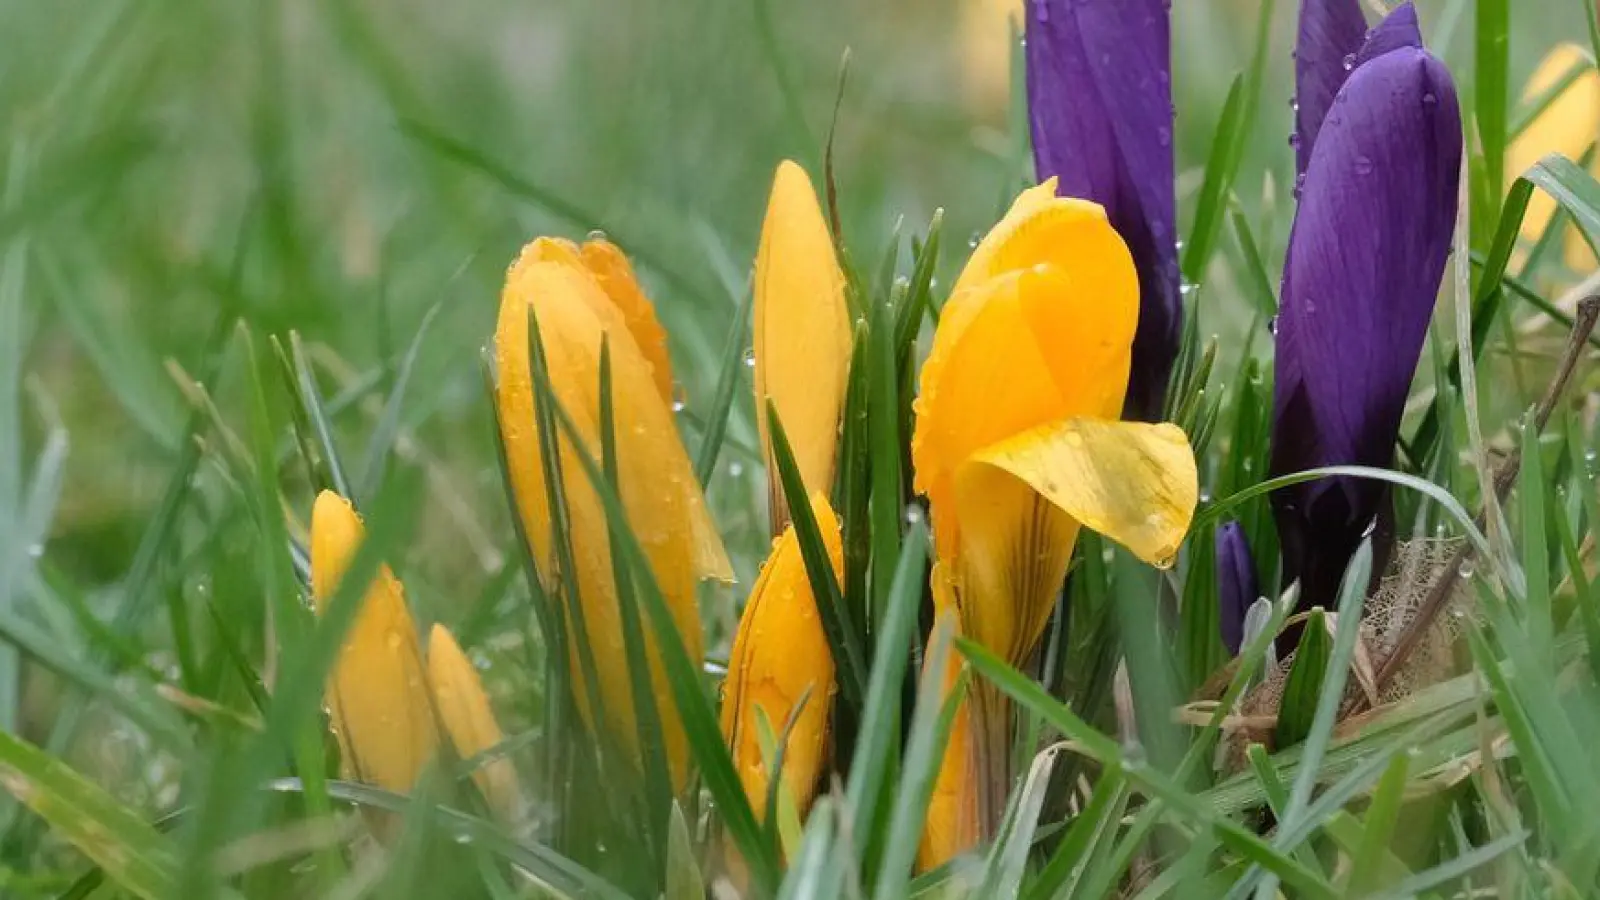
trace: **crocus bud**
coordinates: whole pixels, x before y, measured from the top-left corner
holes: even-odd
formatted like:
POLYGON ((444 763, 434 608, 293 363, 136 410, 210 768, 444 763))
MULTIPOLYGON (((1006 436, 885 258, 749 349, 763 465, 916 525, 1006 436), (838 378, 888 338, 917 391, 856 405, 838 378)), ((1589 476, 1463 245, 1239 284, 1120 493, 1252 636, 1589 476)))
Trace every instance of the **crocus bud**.
MULTIPOLYGON (((326 702, 341 751, 342 768, 347 779, 407 794, 436 751, 438 739, 418 640, 401 585, 385 564, 366 591, 326 684, 326 702)), ((330 491, 323 491, 314 503, 310 538, 313 600, 319 614, 327 608, 364 537, 364 526, 347 500, 330 491)))
MULTIPOLYGON (((1367 37, 1317 134, 1287 255, 1278 323, 1271 476, 1331 465, 1390 466, 1404 408, 1450 248, 1456 216, 1463 134, 1455 90, 1446 67, 1423 49, 1414 10, 1404 3, 1367 37)), ((1387 495, 1378 482, 1353 478, 1335 478, 1297 484, 1275 492, 1271 497, 1282 546, 1286 582, 1301 582, 1300 606, 1333 608, 1344 569, 1387 495)))
POLYGON ((1152 421, 1160 416, 1179 341, 1182 320, 1175 212, 1173 131, 1174 117, 1171 88, 1169 0, 1030 0, 1026 28, 1026 70, 1029 114, 1038 179, 1057 178, 1060 194, 1099 203, 1131 253, 1138 279, 1137 327, 1125 408, 1130 418, 1152 421))
MULTIPOLYGON (((476 668, 463 652, 451 633, 443 625, 435 624, 430 634, 428 649, 428 670, 440 719, 458 757, 467 760, 502 743, 504 736, 495 718, 476 668)), ((509 760, 502 757, 477 768, 473 774, 474 781, 486 800, 502 819, 511 819, 519 803, 519 787, 515 769, 509 760)))
POLYGON ((1255 565, 1244 531, 1237 522, 1229 521, 1217 530, 1215 540, 1220 632, 1223 643, 1231 656, 1237 656, 1243 641, 1246 615, 1260 594, 1255 565))
MULTIPOLYGON (((774 736, 781 736, 790 719, 794 719, 782 757, 782 782, 803 821, 825 761, 830 713, 836 688, 834 663, 792 524, 776 541, 746 603, 732 647, 720 715, 721 731, 733 755, 735 766, 758 821, 764 819, 771 775, 761 749, 759 717, 764 716, 774 736)), ((810 499, 835 577, 842 577, 843 555, 839 524, 824 495, 819 492, 810 499)))
MULTIPOLYGON (((529 245, 508 274, 495 340, 498 375, 496 397, 499 424, 517 508, 548 594, 570 603, 561 589, 553 522, 544 480, 530 351, 530 311, 537 319, 553 398, 571 419, 585 453, 599 454, 601 446, 599 378, 602 345, 609 346, 619 491, 629 526, 640 543, 692 660, 700 661, 703 646, 695 591, 702 578, 730 578, 728 561, 710 518, 653 366, 630 325, 631 317, 614 301, 571 243, 542 239, 529 245)), ((640 752, 605 510, 576 455, 580 450, 558 425, 554 443, 558 447, 577 592, 587 634, 577 632, 576 615, 567 614, 573 688, 585 721, 637 756, 640 752), (593 649, 605 722, 596 722, 578 649, 581 642, 593 649)), ((680 790, 686 783, 689 763, 686 739, 650 634, 646 634, 647 654, 674 786, 680 790)))
POLYGON ((851 353, 851 320, 846 298, 846 281, 838 262, 833 241, 808 175, 796 162, 784 161, 776 170, 755 262, 753 328, 754 380, 758 426, 769 477, 773 532, 779 532, 788 519, 773 460, 766 413, 769 398, 775 406, 807 492, 831 490, 851 353))

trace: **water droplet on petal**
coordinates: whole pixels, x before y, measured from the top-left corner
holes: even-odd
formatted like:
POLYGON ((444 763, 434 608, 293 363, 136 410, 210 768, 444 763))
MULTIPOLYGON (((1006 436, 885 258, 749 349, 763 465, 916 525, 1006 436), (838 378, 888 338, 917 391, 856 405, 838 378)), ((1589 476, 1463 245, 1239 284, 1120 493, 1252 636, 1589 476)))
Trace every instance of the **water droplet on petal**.
POLYGON ((754 368, 756 361, 755 353, 753 348, 751 348, 746 350, 743 358, 744 365, 748 368, 754 368))
POLYGON ((1361 155, 1356 158, 1354 165, 1355 172, 1359 175, 1364 176, 1370 175, 1373 170, 1373 163, 1371 159, 1365 155, 1361 155))
POLYGON ((1357 58, 1355 53, 1347 53, 1342 59, 1342 67, 1347 72, 1351 71, 1355 66, 1356 58, 1357 58))
POLYGON ((605 241, 609 239, 606 232, 600 229, 593 229, 586 234, 586 241, 605 241))

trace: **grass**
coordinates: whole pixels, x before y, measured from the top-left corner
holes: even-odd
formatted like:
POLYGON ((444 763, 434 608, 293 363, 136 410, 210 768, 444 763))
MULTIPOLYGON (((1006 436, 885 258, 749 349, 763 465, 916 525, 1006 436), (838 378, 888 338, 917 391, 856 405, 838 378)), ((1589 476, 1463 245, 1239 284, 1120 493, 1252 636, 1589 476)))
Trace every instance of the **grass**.
MULTIPOLYGON (((1584 276, 1544 249, 1573 229, 1600 243, 1600 187, 1578 162, 1551 158, 1520 179, 1501 171, 1507 143, 1550 98, 1521 99, 1520 85, 1551 42, 1600 35, 1584 2, 1419 2, 1425 33, 1460 81, 1470 131, 1471 221, 1419 369, 1396 470, 1356 472, 1392 482, 1404 533, 1462 538, 1479 552, 1459 573, 1480 614, 1463 625, 1457 672, 1349 724, 1339 705, 1362 668, 1351 616, 1340 616, 1294 671, 1291 747, 1233 747, 1232 704, 1259 676, 1271 635, 1254 640, 1230 669, 1216 635, 1211 528, 1227 517, 1244 523, 1268 586, 1278 583, 1264 476, 1271 407, 1271 317, 1292 208, 1287 94, 1295 2, 1188 0, 1173 10, 1179 202, 1192 316, 1170 410, 1198 447, 1203 501, 1178 567, 1162 574, 1087 536, 1041 657, 1027 674, 935 627, 924 593, 930 548, 905 452, 918 357, 969 246, 1030 176, 1018 95, 982 87, 1013 69, 1002 29, 983 53, 970 44, 966 3, 817 4, 401 2, 0 1, 0 118, 0 652, 0 897, 699 897, 725 877, 726 847, 739 847, 753 897, 1028 897, 1599 897, 1600 610, 1594 343, 1544 426, 1528 418, 1556 371, 1577 311, 1562 298, 1584 276), (687 798, 629 789, 612 746, 593 753, 566 698, 586 677, 570 669, 508 500, 482 362, 506 265, 528 237, 604 230, 638 265, 670 336, 683 436, 739 578, 702 592, 709 671, 664 640, 662 708, 685 718, 700 776, 687 798), (772 168, 784 156, 831 169, 861 323, 840 458, 846 573, 835 581, 787 452, 778 465, 844 680, 835 767, 787 856, 748 805, 716 727, 716 667, 767 546, 767 489, 747 368, 750 265, 772 168), (480 667, 507 741, 473 760, 440 759, 410 798, 343 780, 319 705, 324 678, 357 608, 356 577, 317 619, 302 605, 310 499, 331 485, 358 502, 371 533, 351 570, 396 566, 420 625, 448 624, 480 667), (957 708, 940 683, 944 660, 965 661, 956 692, 999 689, 1023 712, 1017 779, 996 844, 930 872, 914 866, 933 775, 957 708), (514 762, 531 797, 519 821, 496 822, 466 776, 500 755, 514 762), (1533 192, 1554 195, 1563 209, 1544 239, 1520 241, 1517 228, 1533 192), (1516 487, 1483 520, 1485 473, 1519 451, 1516 487), (1118 731, 1116 666, 1125 658, 1139 729, 1118 731)), ((668 637, 670 618, 636 535, 614 516, 611 537, 637 677, 642 634, 668 637)), ((617 508, 610 423, 594 458, 560 473, 617 508)), ((555 404, 540 404, 550 431, 571 425, 555 404)), ((639 742, 655 747, 660 723, 644 717, 639 742)))

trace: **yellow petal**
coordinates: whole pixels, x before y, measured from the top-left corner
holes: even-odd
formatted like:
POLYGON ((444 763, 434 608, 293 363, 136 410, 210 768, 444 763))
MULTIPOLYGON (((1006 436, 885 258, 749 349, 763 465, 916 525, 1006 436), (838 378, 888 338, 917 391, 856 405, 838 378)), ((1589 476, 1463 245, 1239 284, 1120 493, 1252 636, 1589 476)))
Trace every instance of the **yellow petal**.
MULTIPOLYGON (((586 270, 559 263, 537 262, 514 267, 504 293, 495 341, 498 364, 497 403, 513 491, 542 575, 549 581, 555 573, 550 515, 543 481, 528 346, 530 307, 538 316, 553 393, 573 421, 588 453, 599 453, 598 389, 599 357, 603 337, 610 341, 613 383, 613 406, 620 491, 630 527, 642 546, 692 659, 699 662, 703 650, 695 592, 707 554, 695 522, 703 500, 669 410, 655 385, 651 367, 621 323, 621 317, 586 270), (597 314, 597 309, 611 309, 612 317, 597 314)), ((637 735, 610 557, 610 540, 603 508, 563 431, 560 446, 576 578, 588 634, 573 638, 573 681, 585 719, 594 727, 577 655, 577 640, 593 647, 609 735, 637 755, 637 735)), ((682 788, 688 773, 687 744, 651 639, 649 645, 653 680, 675 786, 682 788)))
MULTIPOLYGON (((923 835, 918 850, 917 869, 923 872, 936 868, 975 846, 979 839, 978 792, 978 770, 973 752, 969 702, 963 701, 957 711, 929 802, 923 835)), ((953 651, 946 658, 942 697, 948 697, 955 687, 961 670, 960 656, 953 651)), ((939 585, 949 581, 940 574, 940 562, 934 568, 935 597, 940 593, 939 585)), ((924 665, 931 664, 932 636, 929 636, 929 652, 924 665)), ((939 619, 954 613, 941 608, 939 619)))
MULTIPOLYGON (((400 583, 385 564, 368 590, 326 684, 326 700, 341 749, 346 778, 406 794, 436 751, 437 738, 418 641, 400 583)), ((314 601, 319 612, 326 608, 365 534, 361 522, 347 501, 326 490, 315 500, 311 535, 311 564, 314 601)))
MULTIPOLYGON (((505 738, 496 720, 476 668, 463 652, 448 629, 435 623, 430 634, 428 649, 428 668, 439 716, 459 758, 467 760, 500 744, 505 738)), ((477 769, 472 776, 480 791, 502 819, 508 819, 517 811, 520 790, 515 770, 510 760, 502 757, 477 769)))
MULTIPOLYGON (((758 425, 771 483, 777 482, 766 424, 767 399, 774 401, 807 491, 830 491, 851 351, 851 321, 845 295, 846 283, 836 257, 833 241, 809 178, 799 165, 786 160, 777 169, 762 230, 754 277, 754 377, 758 425)), ((781 492, 774 490, 774 532, 788 519, 781 502, 781 492)))
POLYGON ((673 375, 667 348, 666 333, 657 318, 654 307, 641 288, 629 260, 617 246, 602 238, 586 240, 580 249, 582 262, 594 276, 607 296, 621 312, 628 329, 651 368, 655 384, 664 401, 671 403, 673 399, 673 375))
MULTIPOLYGON (((916 488, 929 498, 938 557, 952 558, 961 526, 952 508, 955 471, 975 452, 1026 429, 1073 416, 1115 417, 1120 413, 1127 382, 1138 301, 1137 277, 1128 252, 1098 211, 1081 223, 1085 247, 1099 247, 1098 256, 1073 259, 1059 252, 1056 261, 1004 272, 958 294, 947 304, 922 371, 912 449, 916 488)), ((1066 201, 1045 198, 1029 201, 1026 194, 1017 206, 1059 210, 1066 201)))
MULTIPOLYGON (((757 707, 779 734, 804 697, 784 752, 783 780, 802 818, 809 806, 826 757, 828 721, 836 685, 834 665, 795 533, 791 525, 777 540, 748 599, 733 645, 720 715, 721 729, 758 820, 764 818, 769 779, 759 742, 757 707)), ((820 491, 810 498, 835 575, 843 577, 842 546, 838 521, 820 491)))
POLYGON ((1028 431, 983 451, 962 474, 960 507, 963 511, 983 504, 982 492, 990 485, 985 469, 991 467, 1018 480, 1078 522, 1122 544, 1142 560, 1161 567, 1170 566, 1189 527, 1197 501, 1198 483, 1194 453, 1183 430, 1169 423, 1152 424, 1077 418, 1028 431))
MULTIPOLYGON (((1507 148, 1506 159, 1507 182, 1523 173, 1546 154, 1558 153, 1570 159, 1579 159, 1600 134, 1600 76, 1583 51, 1576 44, 1566 43, 1557 46, 1547 55, 1530 78, 1523 93, 1523 103, 1532 102, 1559 84, 1575 67, 1584 66, 1584 71, 1555 98, 1549 105, 1507 148)), ((1522 222, 1521 233, 1525 239, 1536 239, 1546 228, 1556 209, 1556 201, 1543 191, 1534 191, 1522 222)))

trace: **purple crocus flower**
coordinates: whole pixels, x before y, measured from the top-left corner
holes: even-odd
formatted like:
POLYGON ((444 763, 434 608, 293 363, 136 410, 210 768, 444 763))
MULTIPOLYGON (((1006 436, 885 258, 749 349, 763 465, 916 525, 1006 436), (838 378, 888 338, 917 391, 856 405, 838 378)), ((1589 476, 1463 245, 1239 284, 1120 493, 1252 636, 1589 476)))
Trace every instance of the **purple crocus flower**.
POLYGON ((1059 194, 1092 200, 1106 208, 1109 220, 1131 249, 1141 287, 1141 301, 1126 408, 1129 417, 1150 420, 1160 415, 1179 340, 1182 313, 1175 224, 1173 123, 1170 68, 1169 0, 1031 0, 1026 27, 1026 70, 1030 121, 1038 179, 1057 176, 1059 194))
POLYGON ((1230 655, 1237 656, 1243 643, 1245 622, 1249 609, 1261 595, 1254 562, 1245 533, 1237 522, 1230 521, 1220 527, 1215 535, 1216 565, 1218 583, 1219 625, 1222 640, 1230 655))
MULTIPOLYGON (((1405 403, 1450 250, 1457 206, 1463 132, 1455 90, 1446 67, 1423 49, 1414 9, 1408 3, 1398 8, 1368 36, 1315 134, 1287 257, 1277 331, 1274 433, 1270 471, 1275 476, 1321 466, 1348 464, 1390 466, 1405 403)), ((1272 502, 1284 555, 1285 582, 1300 580, 1302 607, 1333 605, 1344 569, 1360 540, 1387 503, 1380 482, 1333 477, 1275 491, 1272 502)))
POLYGON ((1368 30, 1358 0, 1301 0, 1295 57, 1296 85, 1295 114, 1295 131, 1290 140, 1296 151, 1296 176, 1305 174, 1318 132, 1335 96, 1351 71, 1368 30))

